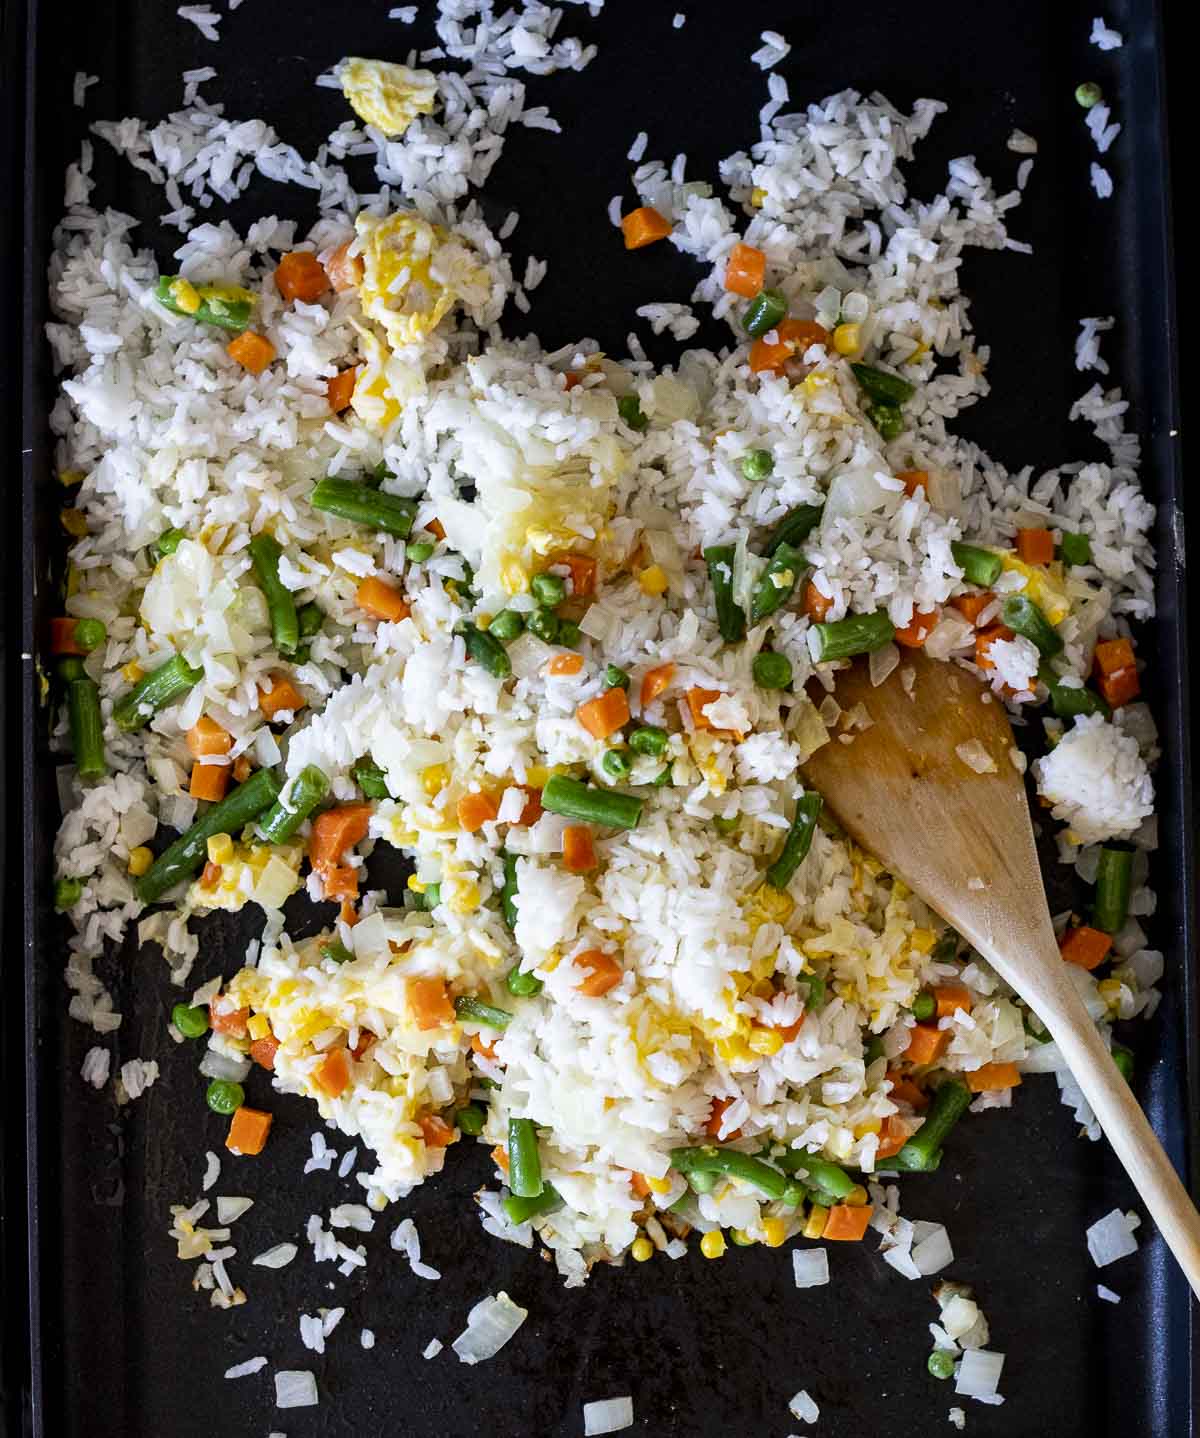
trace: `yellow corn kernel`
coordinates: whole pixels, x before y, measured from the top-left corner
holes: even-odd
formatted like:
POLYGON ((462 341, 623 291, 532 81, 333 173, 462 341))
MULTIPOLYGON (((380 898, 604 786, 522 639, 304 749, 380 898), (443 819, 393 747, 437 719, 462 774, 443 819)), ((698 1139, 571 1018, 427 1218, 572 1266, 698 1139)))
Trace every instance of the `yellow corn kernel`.
POLYGON ((201 308, 201 296, 193 285, 185 278, 181 276, 174 280, 168 288, 172 302, 178 309, 188 314, 195 314, 201 308))
POLYGON ((756 187, 751 191, 750 202, 751 206, 755 208, 761 208, 767 197, 767 192, 765 188, 760 187, 756 187))
POLYGON ((864 1186, 857 1183, 841 1201, 845 1205, 854 1207, 865 1206, 869 1200, 868 1192, 864 1186))
POLYGON ((862 1138, 869 1134, 881 1132, 881 1120, 875 1118, 866 1120, 855 1126, 853 1130, 854 1138, 857 1140, 862 1138))
POLYGON ((726 1241, 721 1230, 717 1229, 704 1234, 701 1240, 700 1246, 702 1254, 709 1259, 716 1259, 722 1257, 726 1250, 726 1241))
POLYGON ((933 930, 923 928, 915 928, 910 937, 911 946, 924 955, 930 953, 936 944, 937 937, 933 930))
POLYGON ((748 1045, 753 1052, 763 1056, 772 1056, 778 1053, 783 1046, 783 1037, 776 1029, 755 1027, 751 1031, 748 1041, 748 1045))
POLYGON ((528 589, 529 577, 527 570, 517 560, 506 560, 501 567, 501 585, 505 593, 510 596, 522 593, 528 589))
POLYGON ((829 1211, 826 1207, 814 1204, 810 1210, 803 1229, 803 1236, 808 1239, 818 1239, 822 1237, 829 1215, 829 1211))
POLYGON ((81 538, 86 536, 88 532, 88 527, 86 518, 82 511, 74 508, 64 508, 60 513, 60 520, 65 531, 75 538, 81 538))
POLYGON ((1110 1008, 1116 1008, 1119 1004, 1121 996, 1122 985, 1120 980, 1113 978, 1108 978, 1099 982, 1097 986, 1097 994, 1106 1004, 1110 1008))
POLYGON ((145 874, 152 865, 154 856, 152 852, 147 846, 141 845, 131 850, 128 859, 128 873, 134 877, 139 877, 145 874))
POLYGON ((756 904, 767 919, 782 924, 790 915, 794 908, 794 902, 787 894, 764 883, 756 892, 755 897, 756 904))
POLYGON ((814 397, 823 389, 830 386, 833 382, 832 377, 827 371, 815 370, 808 375, 802 383, 801 387, 809 397, 814 397))
POLYGON ((489 613, 484 612, 474 617, 473 621, 478 629, 485 631, 489 628, 494 616, 489 613))
POLYGON ((639 1263, 649 1260, 654 1254, 654 1246, 650 1239, 640 1235, 631 1245, 630 1252, 632 1258, 639 1263))
POLYGON ((641 572, 638 577, 638 583, 643 593, 649 596, 660 596, 667 591, 669 584, 667 575, 659 565, 654 564, 641 572))
POLYGON ((402 1098, 406 1091, 406 1080, 401 1076, 390 1076, 384 1080, 383 1089, 393 1098, 402 1098))
POLYGON ((715 1047, 718 1055, 725 1063, 748 1063, 753 1061, 754 1053, 745 1040, 738 1035, 734 1035, 717 1041, 715 1047))
POLYGON ((762 1219, 761 1224, 764 1237, 763 1241, 769 1247, 775 1248, 781 1246, 787 1239, 787 1221, 780 1217, 770 1216, 762 1219))
POLYGON ((435 764, 428 767, 423 771, 421 781, 424 792, 430 797, 434 797, 445 787, 449 780, 449 772, 446 764, 435 764))
POLYGON ((861 346, 861 324, 849 322, 838 325, 832 335, 834 347, 838 353, 844 356, 852 355, 858 352, 861 346))
POLYGON ((232 838, 229 833, 217 833, 208 837, 206 846, 208 860, 213 863, 222 865, 227 863, 234 857, 234 846, 232 838))
POLYGON ((928 353, 930 348, 929 344, 922 340, 918 342, 917 346, 913 352, 905 361, 906 364, 912 364, 918 362, 924 355, 928 353))
POLYGON ((481 899, 479 888, 473 881, 460 879, 453 882, 453 893, 446 902, 452 912, 461 915, 473 913, 478 909, 481 899))
POLYGON ((122 677, 127 683, 135 684, 143 677, 145 672, 141 665, 135 660, 126 664, 120 671, 122 677))
POLYGON ((662 1195, 670 1191, 672 1185, 670 1179, 646 1176, 645 1179, 646 1184, 652 1192, 662 1195))
POLYGON ((419 880, 416 874, 411 874, 407 881, 407 886, 410 891, 419 894, 423 894, 426 890, 426 886, 423 882, 419 880))
POLYGON ((70 487, 81 482, 85 477, 83 472, 78 470, 64 470, 59 472, 58 477, 59 483, 65 487, 70 487))
POLYGON ((252 1040, 258 1040, 268 1037, 271 1033, 271 1027, 268 1018, 262 1014, 254 1014, 247 1020, 247 1029, 249 1036, 252 1040))

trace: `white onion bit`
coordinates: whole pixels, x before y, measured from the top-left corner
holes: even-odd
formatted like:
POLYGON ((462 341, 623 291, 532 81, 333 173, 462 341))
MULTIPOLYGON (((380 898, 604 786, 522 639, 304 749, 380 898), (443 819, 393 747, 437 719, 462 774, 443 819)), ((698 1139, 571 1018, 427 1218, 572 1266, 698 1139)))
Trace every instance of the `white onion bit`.
POLYGON ((617 1432, 632 1426, 634 1420, 632 1399, 629 1395, 615 1398, 588 1402, 583 1405, 584 1432, 585 1438, 617 1432))
POLYGON ((491 1358, 510 1340, 528 1316, 528 1311, 520 1308, 502 1291, 481 1301, 468 1313, 467 1328, 453 1342, 451 1346, 461 1361, 468 1364, 474 1364, 491 1358))

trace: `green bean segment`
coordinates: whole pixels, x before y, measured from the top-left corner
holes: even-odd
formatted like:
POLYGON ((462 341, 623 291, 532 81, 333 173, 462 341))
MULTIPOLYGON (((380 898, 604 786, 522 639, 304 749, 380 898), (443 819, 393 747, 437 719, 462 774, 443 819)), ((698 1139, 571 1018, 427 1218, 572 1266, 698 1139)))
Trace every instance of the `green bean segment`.
POLYGON ((259 823, 259 833, 266 842, 280 844, 290 839, 329 792, 330 782, 324 772, 315 766, 309 765, 304 767, 294 779, 286 796, 281 795, 259 823))
POLYGON ((1097 928, 1111 934, 1117 933, 1124 925, 1128 916, 1131 893, 1134 854, 1131 849, 1110 845, 1101 848, 1096 876, 1094 904, 1092 914, 1093 922, 1097 928))
POLYGON ((826 1200, 841 1201, 851 1194, 855 1186, 855 1181, 840 1165, 802 1150, 789 1149, 775 1161, 790 1174, 801 1174, 808 1186, 826 1196, 826 1200))
POLYGON ((748 305, 743 314, 743 327, 746 333, 753 338, 759 338, 773 329, 787 316, 788 310, 787 300, 782 291, 773 288, 762 290, 748 305))
POLYGON ((510 1012, 493 1006, 472 995, 462 995, 455 999, 454 1004, 456 1016, 460 1021, 472 1022, 503 1031, 509 1024, 513 1017, 510 1012))
POLYGON ((98 686, 89 677, 71 680, 67 686, 68 722, 77 775, 83 780, 103 778, 108 772, 103 740, 103 725, 98 686))
POLYGON ((956 1079, 948 1079, 936 1090, 922 1126, 893 1157, 880 1162, 879 1167, 901 1171, 926 1172, 935 1170, 940 1165, 943 1142, 972 1101, 972 1094, 966 1084, 956 1079))
POLYGON ((510 1222, 517 1225, 545 1215, 563 1206, 563 1199, 549 1183, 543 1185, 541 1192, 536 1198, 525 1198, 512 1194, 505 1196, 502 1201, 502 1206, 510 1222))
POLYGON ((1106 701, 1092 690, 1083 685, 1067 686, 1048 664, 1043 663, 1039 668, 1038 678, 1047 688, 1053 713, 1058 717, 1071 718, 1080 715, 1101 715, 1106 718, 1110 717, 1112 711, 1106 701))
POLYGON ((640 797, 613 790, 591 787, 579 781, 555 774, 549 779, 542 791, 542 805, 545 810, 569 818, 613 828, 634 829, 639 824, 644 802, 640 797))
POLYGON ((518 917, 517 910, 518 879, 517 856, 505 850, 503 857, 504 882, 500 894, 502 912, 506 923, 510 931, 515 929, 518 917))
POLYGON ((745 613, 733 596, 733 566, 736 548, 732 545, 706 547, 703 553, 714 595, 719 630, 726 643, 736 643, 744 638, 746 625, 745 613))
POLYGON ((800 545, 820 522, 823 514, 823 505, 806 505, 797 506, 781 519, 770 532, 762 547, 763 556, 771 557, 782 544, 789 544, 794 548, 800 545))
POLYGON ((508 1178, 510 1191, 516 1198, 533 1199, 540 1197, 544 1189, 536 1129, 532 1119, 511 1117, 509 1121, 508 1144, 509 1169, 508 1178))
POLYGON ((815 636, 816 662, 828 662, 870 653, 882 648, 894 639, 895 629, 886 611, 879 610, 871 613, 850 615, 840 620, 812 625, 812 632, 815 636))
POLYGON ((235 333, 243 332, 249 324, 254 306, 254 298, 229 298, 221 294, 221 286, 205 285, 193 285, 181 276, 161 276, 157 283, 155 297, 159 303, 172 312, 190 319, 235 333), (186 308, 180 301, 179 291, 186 295, 189 289, 199 301, 198 308, 186 308))
POLYGON ((851 369, 861 389, 874 403, 898 407, 908 402, 916 392, 914 385, 896 375, 862 363, 852 363, 851 369))
POLYGON ((1044 657, 1052 658, 1064 649, 1064 641, 1047 619, 1038 605, 1026 595, 1009 595, 1002 603, 1001 616, 1003 623, 1017 634, 1029 639, 1044 657))
POLYGON ((324 478, 317 483, 308 499, 313 508, 357 524, 404 539, 410 534, 417 506, 414 500, 391 495, 363 484, 334 478, 324 478))
POLYGON ((182 656, 177 655, 143 677, 128 694, 118 701, 113 710, 113 720, 122 731, 133 732, 145 726, 156 711, 168 706, 188 692, 204 675, 204 669, 190 666, 182 656))
POLYGON ((379 800, 390 798, 390 794, 383 769, 367 756, 356 762, 351 771, 351 776, 359 788, 367 798, 379 800))
POLYGON ((778 890, 785 889, 798 868, 810 851, 816 827, 816 821, 822 807, 822 797, 815 793, 804 793, 798 798, 792 822, 779 854, 766 872, 766 883, 778 890))
POLYGON ((259 533, 250 542, 249 548, 255 575, 266 598, 272 627, 272 637, 278 651, 284 655, 294 654, 300 638, 300 624, 293 595, 282 583, 279 574, 279 563, 282 556, 282 548, 271 534, 259 533))
POLYGON ((956 564, 962 569, 967 582, 985 588, 990 587, 998 578, 1003 569, 1002 557, 992 550, 961 542, 956 541, 951 544, 952 555, 956 564))
POLYGON ((463 625, 459 631, 463 636, 468 655, 495 678, 506 679, 512 674, 511 662, 502 644, 490 632, 481 630, 477 626, 468 623, 463 625))
POLYGON ((670 1156, 673 1167, 690 1180, 697 1174, 713 1176, 721 1174, 749 1183, 774 1200, 796 1208, 804 1197, 802 1186, 794 1182, 783 1172, 758 1158, 734 1149, 708 1144, 697 1147, 685 1147, 672 1150, 670 1156))
POLYGON ((751 600, 750 621, 753 625, 774 613, 790 599, 803 573, 807 567, 803 554, 785 540, 777 545, 755 588, 751 600))

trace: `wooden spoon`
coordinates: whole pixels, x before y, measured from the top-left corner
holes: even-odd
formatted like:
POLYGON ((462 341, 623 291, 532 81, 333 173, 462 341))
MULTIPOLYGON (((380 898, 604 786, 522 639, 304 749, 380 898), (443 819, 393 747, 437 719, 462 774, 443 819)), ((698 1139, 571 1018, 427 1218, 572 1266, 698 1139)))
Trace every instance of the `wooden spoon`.
POLYGON ((835 736, 806 762, 803 772, 847 833, 944 917, 1033 1009, 1049 1029, 1110 1142, 1198 1296, 1200 1292, 1200 1215, 1089 1017, 1057 945, 1040 874, 1024 781, 1011 759, 1016 747, 1005 708, 974 675, 914 650, 879 686, 872 686, 865 661, 837 673, 835 695, 844 711, 863 705, 873 723, 844 744, 835 736), (962 745, 982 746, 994 766, 991 772, 977 773, 958 753, 962 745))

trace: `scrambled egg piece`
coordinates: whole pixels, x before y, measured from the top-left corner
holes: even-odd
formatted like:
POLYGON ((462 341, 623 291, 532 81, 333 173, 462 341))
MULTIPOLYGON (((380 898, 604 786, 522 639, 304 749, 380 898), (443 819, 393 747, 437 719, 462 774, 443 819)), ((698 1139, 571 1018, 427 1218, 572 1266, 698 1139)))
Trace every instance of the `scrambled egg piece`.
POLYGON ((238 913, 250 899, 264 908, 281 908, 285 900, 302 885, 299 872, 304 852, 302 845, 273 846, 235 843, 233 857, 220 864, 221 873, 215 885, 207 888, 199 878, 188 887, 187 906, 198 910, 219 909, 238 913))
POLYGON ((460 298, 478 304, 487 297, 487 277, 469 248, 460 238, 410 212, 400 211, 382 218, 363 212, 355 221, 364 268, 359 294, 364 314, 382 327, 393 350, 418 343, 427 337, 460 298))
POLYGON ((1029 565, 1012 552, 1002 552, 1001 557, 1004 571, 1019 573, 1026 581, 1023 592, 1040 607, 1051 625, 1058 625, 1067 617, 1072 607, 1061 577, 1061 565, 1029 565))
POLYGON ((436 77, 432 72, 413 70, 398 64, 349 56, 339 67, 338 76, 345 98, 360 118, 390 137, 402 134, 418 115, 432 113, 436 98, 436 77))

